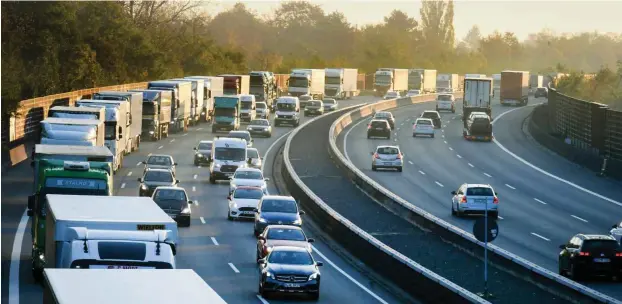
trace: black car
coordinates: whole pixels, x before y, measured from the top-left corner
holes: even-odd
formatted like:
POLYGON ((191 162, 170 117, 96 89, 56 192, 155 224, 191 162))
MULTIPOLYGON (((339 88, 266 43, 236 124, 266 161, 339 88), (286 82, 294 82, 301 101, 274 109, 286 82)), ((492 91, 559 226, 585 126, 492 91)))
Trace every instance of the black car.
POLYGON ((368 139, 372 137, 385 137, 390 140, 391 134, 391 128, 387 120, 373 119, 372 120, 368 126, 367 133, 367 137, 368 139))
POLYGON ((313 300, 318 300, 320 293, 320 283, 321 275, 319 269, 324 263, 315 260, 308 250, 304 248, 289 246, 279 246, 273 248, 266 258, 257 260, 260 271, 259 294, 265 297, 270 293, 306 294, 310 295, 313 300))
POLYGON ((535 98, 542 97, 548 98, 548 88, 544 87, 538 87, 535 92, 534 95, 535 98))
POLYGON ((205 140, 203 140, 199 142, 199 143, 194 149, 195 153, 194 158, 194 165, 199 166, 197 165, 204 164, 209 164, 209 163, 213 141, 205 140))
POLYGON ((424 111, 421 115, 420 117, 423 118, 427 118, 432 120, 435 128, 439 129, 440 127, 441 129, 441 119, 440 114, 436 111, 424 111))
POLYGON ((300 227, 303 224, 300 215, 306 214, 304 212, 298 209, 297 203, 293 197, 287 196, 264 195, 258 205, 255 216, 254 233, 256 237, 269 225, 291 225, 300 227))
POLYGON ((395 120, 391 112, 387 112, 383 111, 381 112, 376 112, 373 117, 372 119, 386 120, 389 124, 392 130, 395 129, 395 120))
POLYGON ((160 208, 164 211, 181 226, 185 227, 189 227, 191 222, 191 212, 190 205, 193 203, 188 198, 186 191, 182 188, 178 187, 165 187, 161 186, 156 188, 152 196, 152 198, 160 208))
POLYGON ((577 234, 566 244, 560 246, 561 251, 559 255, 558 267, 560 275, 567 275, 571 278, 577 280, 594 275, 602 275, 620 278, 622 275, 622 249, 614 237, 606 235, 597 235, 577 234))
POLYGON ((157 169, 147 168, 144 173, 143 178, 138 178, 138 182, 140 182, 139 189, 139 196, 151 196, 156 188, 160 186, 173 186, 177 185, 180 181, 174 179, 173 175, 171 171, 166 169, 157 169))

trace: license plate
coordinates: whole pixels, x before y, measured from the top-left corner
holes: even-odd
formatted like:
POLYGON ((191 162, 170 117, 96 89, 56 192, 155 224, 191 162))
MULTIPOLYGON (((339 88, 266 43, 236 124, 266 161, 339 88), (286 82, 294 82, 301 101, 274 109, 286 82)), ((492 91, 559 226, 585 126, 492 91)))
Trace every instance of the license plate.
POLYGON ((392 162, 383 162, 384 165, 392 165, 392 162))
POLYGON ((485 199, 475 199, 474 202, 477 203, 486 203, 487 200, 485 199))
POLYGON ((89 268, 92 269, 154 269, 155 267, 136 266, 122 265, 90 265, 89 268))
POLYGON ((244 211, 242 212, 241 213, 241 214, 248 215, 252 215, 255 213, 252 211, 244 211))
POLYGON ((233 176, 233 173, 225 173, 225 176, 229 177, 233 176))
POLYGON ((594 262, 599 263, 609 263, 610 261, 610 259, 608 258, 594 258, 594 262))
POLYGON ((376 130, 383 130, 383 128, 376 128, 376 130))
POLYGON ((300 288, 301 286, 300 284, 292 283, 285 283, 284 286, 288 288, 300 288))

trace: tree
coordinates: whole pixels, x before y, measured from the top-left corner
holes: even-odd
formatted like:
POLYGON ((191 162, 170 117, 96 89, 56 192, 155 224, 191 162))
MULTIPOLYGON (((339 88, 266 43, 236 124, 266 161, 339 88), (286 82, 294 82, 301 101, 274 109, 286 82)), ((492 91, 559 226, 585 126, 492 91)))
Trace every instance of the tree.
POLYGON ((466 44, 467 47, 471 50, 478 50, 480 45, 480 40, 482 39, 480 30, 478 26, 474 25, 468 32, 463 40, 466 44))
POLYGON ((431 67, 432 63, 438 63, 437 69, 446 69, 453 60, 452 53, 454 48, 455 36, 453 22, 454 15, 453 6, 453 0, 444 1, 424 0, 420 9, 421 21, 422 48, 428 59, 427 67, 431 67))

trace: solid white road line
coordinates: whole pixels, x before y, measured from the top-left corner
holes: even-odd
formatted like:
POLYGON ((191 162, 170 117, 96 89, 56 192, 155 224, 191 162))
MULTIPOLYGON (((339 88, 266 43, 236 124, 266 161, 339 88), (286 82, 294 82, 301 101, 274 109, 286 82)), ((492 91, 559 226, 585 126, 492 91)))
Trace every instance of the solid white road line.
POLYGON ((348 141, 347 140, 350 133, 353 129, 354 129, 360 124, 368 120, 369 119, 362 119, 362 120, 358 122, 351 127, 347 130, 344 136, 344 142, 343 146, 344 154, 346 158, 350 163, 351 161, 348 154, 347 145, 348 141))
POLYGON ((163 147, 164 146, 160 146, 156 149, 162 149, 163 147))
MULTIPOLYGON (((620 202, 597 193, 580 186, 570 181, 564 179, 546 171, 534 165, 510 151, 495 139, 493 137, 493 142, 500 148, 507 153, 519 161, 537 171, 541 173, 559 181, 577 189, 584 192, 619 206, 622 207, 622 202, 620 202)), ((498 116, 495 119, 492 123, 493 125, 498 122, 500 118, 509 113, 523 108, 517 108, 502 113, 498 116)), ((531 106, 535 106, 540 104, 528 105, 531 106)))
POLYGON ((536 198, 534 198, 534 200, 542 204, 546 205, 547 203, 543 201, 536 198))
POLYGON ((139 166, 143 163, 141 162, 139 162, 135 165, 138 166, 139 166))
POLYGON ((132 175, 133 172, 129 171, 131 172, 128 172, 127 177, 128 175, 128 177, 132 175))
POLYGON ((194 186, 192 186, 192 191, 195 192, 196 191, 196 187, 194 186))
POLYGON ((549 241, 551 240, 538 234, 532 232, 531 235, 533 235, 541 239, 548 241, 549 241))
POLYGON ((197 179, 198 175, 196 174, 194 174, 193 177, 193 179, 197 179))
POLYGON ((467 164, 471 167, 473 167, 475 166, 470 163, 467 164))
POLYGON ((574 215, 571 215, 571 217, 572 217, 579 220, 584 222, 587 223, 588 223, 588 221, 584 219, 574 215))
POLYGON ((414 163, 412 161, 408 161, 409 164, 413 165, 414 163))
POLYGON ((460 155, 455 155, 459 158, 462 158, 462 156, 460 155))
POLYGON ((202 224, 205 224, 206 222, 204 218, 205 217, 200 217, 200 222, 201 220, 202 224))
POLYGON ((228 263, 228 264, 235 273, 240 273, 240 271, 236 268, 234 264, 230 263, 228 263))
POLYGON ((219 246, 219 244, 216 239, 215 237, 211 237, 211 239, 214 245, 219 246))
POLYGON ((362 284, 357 281, 353 278, 324 255, 314 246, 312 245, 313 252, 319 255, 323 260, 348 279, 363 290, 373 297, 381 303, 385 304, 389 304, 386 301, 367 288, 362 284))
POLYGON ((444 187, 442 184, 437 181, 434 182, 441 187, 444 187))
POLYGON ((269 304, 269 302, 262 297, 262 296, 258 294, 256 295, 258 299, 263 303, 261 304, 269 304))
POLYGON ((198 130, 199 131, 203 129, 204 128, 200 127, 195 130, 198 130))
POLYGON ((19 290, 20 284, 20 278, 19 280, 20 270, 21 252, 23 240, 26 228, 29 218, 27 214, 27 210, 25 210, 22 216, 18 225, 14 240, 12 249, 9 273, 9 288, 8 292, 9 296, 8 303, 11 304, 19 304, 20 302, 19 298, 20 294, 19 290))
POLYGON ((488 177, 493 177, 487 173, 484 172, 483 174, 488 177))
POLYGON ((126 183, 122 183, 120 187, 122 189, 126 187, 126 183))
POLYGON ((516 188, 510 185, 506 184, 505 185, 509 188, 515 190, 516 188))
POLYGON ((420 170, 419 169, 419 173, 423 175, 425 175, 425 172, 424 172, 420 170))
POLYGON ((262 172, 264 171, 265 161, 268 157, 269 154, 274 147, 280 140, 284 138, 294 130, 290 130, 275 140, 268 148, 265 153, 263 158, 264 160, 261 167, 262 172))

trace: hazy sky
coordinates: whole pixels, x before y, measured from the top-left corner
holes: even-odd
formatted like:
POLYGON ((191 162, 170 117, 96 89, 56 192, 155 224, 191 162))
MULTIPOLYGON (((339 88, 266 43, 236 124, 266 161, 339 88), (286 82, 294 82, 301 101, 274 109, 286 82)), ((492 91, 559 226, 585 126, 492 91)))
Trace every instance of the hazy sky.
MULTIPOLYGON (((531 33, 539 32, 542 28, 548 28, 557 33, 593 31, 622 33, 622 0, 609 1, 515 1, 491 0, 487 1, 463 0, 456 0, 454 24, 457 38, 461 39, 473 25, 477 24, 483 34, 489 34, 495 30, 515 32, 520 39, 524 39, 531 33)), ((382 22, 384 16, 388 15, 393 9, 398 9, 403 11, 419 20, 421 1, 393 0, 382 1, 376 0, 335 0, 331 1, 321 0, 311 0, 310 2, 321 5, 326 12, 341 11, 351 23, 357 25, 382 22)), ((279 6, 279 1, 249 0, 243 2, 251 9, 261 14, 269 14, 279 6)), ((207 9, 214 14, 232 7, 238 1, 224 0, 212 0, 207 9)))

